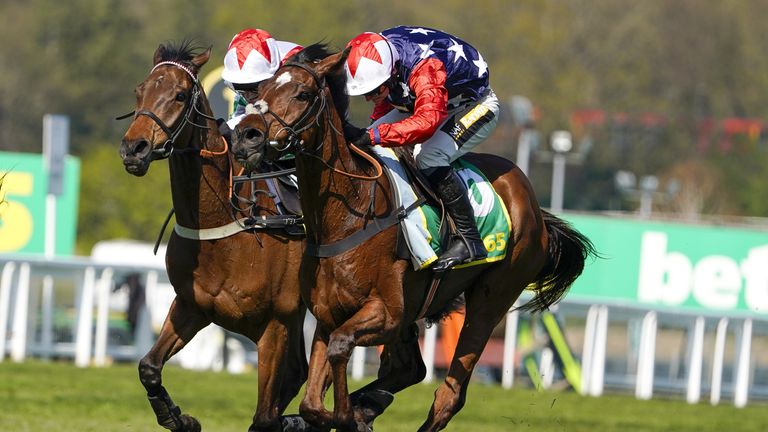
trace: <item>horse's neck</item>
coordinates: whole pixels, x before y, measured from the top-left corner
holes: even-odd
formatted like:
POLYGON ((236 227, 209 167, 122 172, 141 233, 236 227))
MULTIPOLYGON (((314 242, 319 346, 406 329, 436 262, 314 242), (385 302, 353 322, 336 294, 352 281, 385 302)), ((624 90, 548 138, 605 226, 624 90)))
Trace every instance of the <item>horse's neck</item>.
MULTIPOLYGON (((229 206, 229 168, 228 155, 215 156, 211 158, 204 158, 191 153, 173 153, 170 158, 170 167, 172 199, 177 222, 181 225, 190 228, 210 228, 224 225, 232 221, 231 212, 229 206)), ((224 149, 224 142, 217 130, 215 122, 210 120, 206 122, 209 129, 193 128, 190 133, 188 148, 198 148, 207 149, 213 152, 218 152, 224 149)))
MULTIPOLYGON (((297 158, 297 168, 302 206, 309 236, 319 243, 323 244, 339 240, 348 236, 361 228, 366 221, 371 203, 371 192, 373 185, 371 181, 356 179, 337 173, 314 157, 304 155, 297 158)), ((330 129, 324 137, 321 158, 333 167, 348 173, 363 175, 371 175, 368 163, 353 156, 343 137, 330 129)), ((378 186, 375 192, 380 194, 383 188, 378 186)), ((385 201, 378 197, 376 201, 385 201)))

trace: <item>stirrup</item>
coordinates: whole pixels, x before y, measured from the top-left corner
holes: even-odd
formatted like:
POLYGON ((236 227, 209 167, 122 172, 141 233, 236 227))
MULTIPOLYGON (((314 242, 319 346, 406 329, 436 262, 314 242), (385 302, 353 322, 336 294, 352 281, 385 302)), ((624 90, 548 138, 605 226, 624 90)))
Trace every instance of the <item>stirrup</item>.
POLYGON ((460 246, 458 246, 461 250, 455 247, 450 247, 441 255, 438 258, 432 266, 432 270, 437 273, 444 272, 455 266, 472 260, 472 255, 470 251, 462 241, 459 241, 460 246))
POLYGON ((459 237, 451 243, 447 249, 436 261, 431 267, 433 271, 438 273, 446 271, 459 264, 464 264, 484 259, 488 256, 484 244, 477 245, 483 253, 472 253, 478 251, 477 247, 472 247, 469 242, 459 237), (464 250, 455 250, 457 246, 464 250), (466 254, 466 257, 461 257, 466 254))

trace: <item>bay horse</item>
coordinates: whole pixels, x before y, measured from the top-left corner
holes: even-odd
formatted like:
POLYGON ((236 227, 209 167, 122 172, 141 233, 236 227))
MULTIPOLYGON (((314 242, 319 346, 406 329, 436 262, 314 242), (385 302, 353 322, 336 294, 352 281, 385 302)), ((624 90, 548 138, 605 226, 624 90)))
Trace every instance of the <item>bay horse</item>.
MULTIPOLYGON (((154 66, 144 81, 134 89, 137 100, 132 122, 122 140, 120 152, 126 171, 137 176, 144 176, 153 160, 168 158, 172 198, 177 224, 169 239, 166 255, 167 272, 176 295, 154 346, 139 362, 139 375, 159 424, 172 431, 201 431, 201 426, 195 418, 181 413, 162 384, 162 370, 165 363, 178 352, 203 328, 211 323, 246 336, 256 343, 258 348, 258 397, 256 411, 249 431, 281 431, 280 415, 306 380, 307 364, 303 338, 303 322, 306 309, 300 299, 298 273, 304 243, 303 236, 292 236, 279 229, 267 229, 244 233, 237 221, 247 216, 244 210, 233 206, 231 178, 233 170, 238 170, 218 127, 197 76, 199 71, 210 57, 211 48, 201 52, 186 41, 174 46, 160 45, 154 53, 154 66)), ((276 214, 276 204, 263 191, 267 189, 263 180, 256 184, 245 183, 238 196, 255 194, 254 205, 258 214, 276 214)))
POLYGON ((392 225, 332 253, 312 253, 359 237, 398 211, 392 201, 390 181, 373 167, 375 160, 343 139, 341 114, 334 103, 345 97, 343 64, 349 50, 332 54, 321 45, 311 45, 280 68, 272 78, 259 85, 260 100, 252 105, 256 112, 243 119, 234 131, 233 152, 248 166, 277 159, 284 150, 295 154, 301 202, 307 230, 307 245, 301 265, 301 295, 318 321, 312 347, 306 393, 299 407, 302 418, 315 430, 369 431, 383 407, 364 402, 367 396, 383 392, 394 393, 424 379, 425 370, 419 349, 415 322, 423 317, 437 317, 463 293, 465 301, 465 321, 445 380, 436 391, 429 415, 418 431, 441 431, 465 403, 469 379, 492 332, 527 286, 536 294, 523 308, 537 312, 557 302, 581 273, 588 257, 596 253, 591 242, 567 223, 540 208, 528 179, 514 163, 494 155, 468 154, 463 157, 481 170, 505 203, 513 228, 504 260, 449 271, 436 292, 431 290, 433 276, 430 271, 415 271, 408 260, 396 256, 397 228, 392 225), (347 365, 354 346, 384 345, 378 379, 350 395, 347 386, 347 365), (335 405, 332 413, 323 406, 323 395, 332 381, 335 405))

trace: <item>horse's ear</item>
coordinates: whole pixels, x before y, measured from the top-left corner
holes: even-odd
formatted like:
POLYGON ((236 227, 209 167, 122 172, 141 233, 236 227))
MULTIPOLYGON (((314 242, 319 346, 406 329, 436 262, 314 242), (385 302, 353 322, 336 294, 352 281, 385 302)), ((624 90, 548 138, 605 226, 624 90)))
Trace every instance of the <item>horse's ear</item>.
POLYGON ((211 54, 212 48, 210 45, 206 50, 192 59, 191 61, 196 74, 200 70, 205 63, 209 60, 211 54))
POLYGON ((340 52, 327 57, 318 63, 317 67, 315 67, 315 71, 321 76, 330 75, 328 74, 334 75, 340 72, 349 53, 350 48, 349 47, 344 50, 340 52))
POLYGON ((153 61, 153 65, 155 65, 162 61, 166 48, 163 44, 160 44, 156 50, 154 54, 153 61))

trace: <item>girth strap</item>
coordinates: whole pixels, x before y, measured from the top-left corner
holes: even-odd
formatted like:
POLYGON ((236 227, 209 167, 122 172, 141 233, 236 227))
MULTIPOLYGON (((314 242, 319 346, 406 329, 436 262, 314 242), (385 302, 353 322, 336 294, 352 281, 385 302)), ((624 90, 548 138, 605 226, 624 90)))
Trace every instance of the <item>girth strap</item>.
POLYGON ((231 236, 249 228, 244 224, 249 218, 242 218, 223 226, 213 228, 201 229, 195 229, 189 228, 176 224, 174 230, 176 234, 184 238, 195 240, 208 240, 219 239, 231 236))
POLYGON ((417 200, 405 209, 401 207, 387 217, 381 218, 374 218, 360 230, 345 238, 335 242, 321 245, 315 244, 308 241, 306 246, 305 253, 315 257, 326 258, 335 256, 347 251, 361 244, 386 229, 399 223, 401 219, 405 218, 410 211, 423 204, 423 200, 417 200))
MULTIPOLYGON (((193 240, 213 240, 225 238, 236 234, 240 232, 261 229, 284 229, 288 227, 301 225, 303 221, 302 217, 281 215, 267 216, 263 216, 241 218, 226 225, 212 228, 200 229, 195 229, 189 228, 176 224, 174 228, 174 232, 181 237, 193 240)), ((303 235, 303 230, 300 232, 289 233, 287 234, 303 235)))

